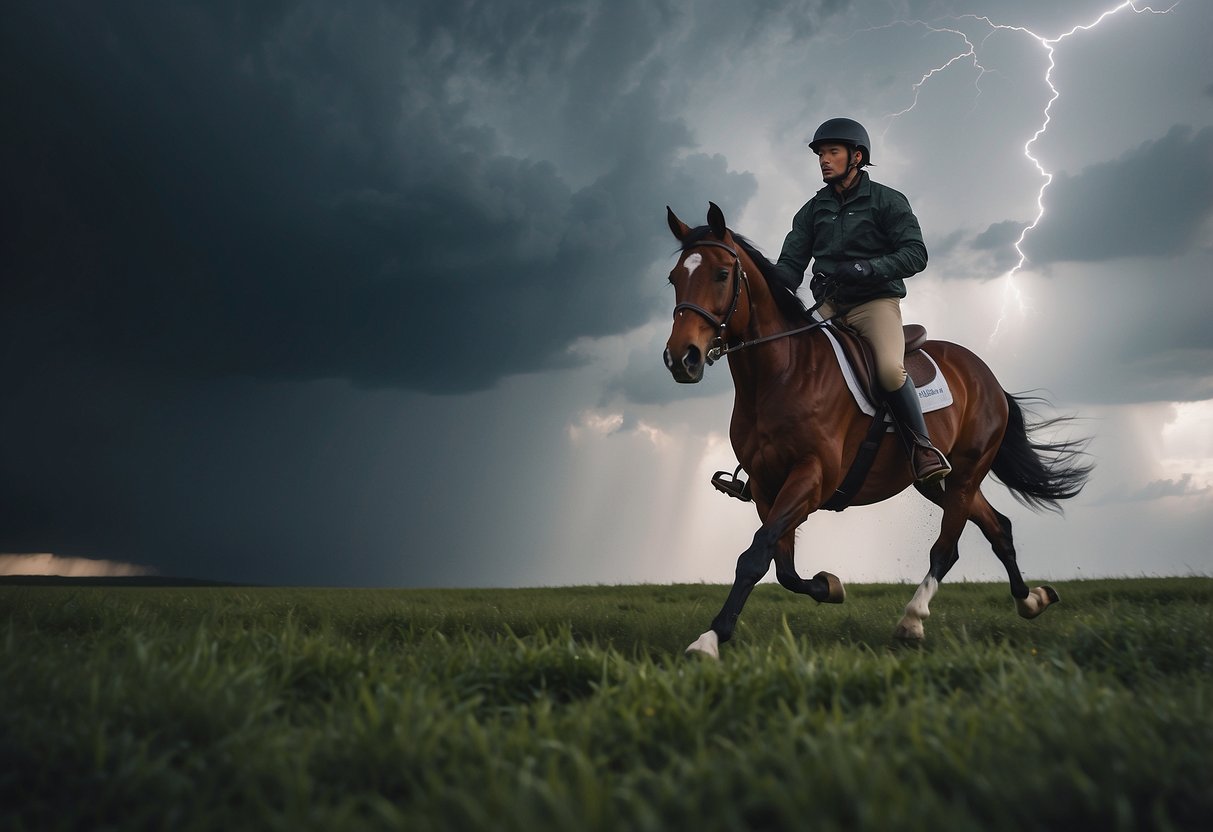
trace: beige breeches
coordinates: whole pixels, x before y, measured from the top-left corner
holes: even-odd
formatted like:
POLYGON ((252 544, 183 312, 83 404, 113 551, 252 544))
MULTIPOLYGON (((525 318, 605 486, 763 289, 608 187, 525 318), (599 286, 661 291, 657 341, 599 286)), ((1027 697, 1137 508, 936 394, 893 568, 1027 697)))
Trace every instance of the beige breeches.
POLYGON ((905 345, 899 299, 895 297, 887 297, 863 303, 840 312, 830 301, 820 306, 819 313, 823 318, 839 317, 842 322, 856 330, 867 340, 873 352, 878 382, 885 391, 894 391, 901 388, 905 381, 904 357, 905 345))

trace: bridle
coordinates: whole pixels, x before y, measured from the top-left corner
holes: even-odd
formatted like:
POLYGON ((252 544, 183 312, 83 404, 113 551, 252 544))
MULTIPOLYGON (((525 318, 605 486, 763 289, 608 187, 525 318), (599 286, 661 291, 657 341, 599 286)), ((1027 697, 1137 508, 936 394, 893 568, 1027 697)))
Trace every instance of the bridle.
POLYGON ((733 265, 729 272, 733 283, 733 293, 731 302, 727 312, 723 318, 719 318, 712 312, 694 303, 686 302, 677 303, 673 310, 673 315, 676 319, 680 312, 689 310, 703 317, 717 330, 717 334, 709 344, 706 359, 709 366, 730 350, 725 341, 725 333, 730 322, 737 309, 743 282, 749 293, 749 282, 736 250, 723 242, 712 240, 702 240, 687 246, 685 250, 707 246, 721 248, 728 252, 733 258, 733 265))
MULTIPOLYGON (((722 242, 714 240, 702 240, 686 246, 684 250, 706 246, 722 248, 732 256, 734 261, 729 273, 733 280, 733 293, 731 303, 724 317, 720 318, 710 311, 694 303, 684 302, 676 304, 673 310, 673 315, 676 319, 681 311, 691 311, 705 318, 718 332, 709 343, 705 362, 710 366, 722 357, 742 349, 814 329, 823 326, 824 322, 819 321, 791 330, 747 341, 743 341, 730 345, 725 341, 725 334, 731 320, 737 309, 743 282, 752 301, 752 296, 747 275, 736 250, 722 242)), ((818 302, 809 312, 815 311, 822 303, 818 302)))

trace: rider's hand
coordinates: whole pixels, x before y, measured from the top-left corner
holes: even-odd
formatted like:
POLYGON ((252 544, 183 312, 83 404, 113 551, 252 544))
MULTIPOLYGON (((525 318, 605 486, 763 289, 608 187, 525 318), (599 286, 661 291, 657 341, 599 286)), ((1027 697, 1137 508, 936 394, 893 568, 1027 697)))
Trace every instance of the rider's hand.
POLYGON ((837 281, 833 275, 827 275, 823 273, 816 273, 811 280, 810 285, 810 290, 815 299, 827 299, 833 295, 837 287, 837 281))
POLYGON ((833 276, 840 281, 850 281, 869 282, 874 278, 874 270, 869 260, 853 260, 840 263, 833 276))

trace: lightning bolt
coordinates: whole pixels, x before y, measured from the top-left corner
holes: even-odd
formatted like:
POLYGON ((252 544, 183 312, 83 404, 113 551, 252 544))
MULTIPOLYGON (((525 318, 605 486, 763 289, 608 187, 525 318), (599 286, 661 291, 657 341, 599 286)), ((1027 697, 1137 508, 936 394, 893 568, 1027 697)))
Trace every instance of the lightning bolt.
POLYGON ((895 120, 913 110, 917 105, 922 87, 934 76, 946 70, 954 64, 968 58, 978 74, 974 84, 978 97, 981 93, 981 79, 989 70, 980 63, 977 56, 978 47, 971 41, 966 33, 957 29, 945 28, 938 28, 919 20, 899 21, 883 26, 861 30, 861 32, 878 31, 900 26, 921 26, 934 33, 954 35, 962 39, 965 45, 965 51, 956 54, 939 66, 930 69, 912 86, 913 98, 909 106, 898 112, 889 114, 884 117, 886 123, 880 137, 885 136, 895 120))
MULTIPOLYGON (((1045 194, 1054 177, 1033 153, 1033 147, 1046 132, 1051 121, 1052 107, 1061 94, 1053 82, 1053 74, 1056 64, 1056 49, 1062 41, 1095 28, 1108 18, 1128 9, 1137 14, 1168 14, 1183 1, 1177 0, 1164 10, 1145 5, 1139 7, 1134 0, 1126 0, 1105 10, 1088 23, 1080 24, 1054 37, 1045 37, 1025 27, 996 23, 987 16, 968 14, 950 19, 959 21, 969 19, 985 25, 990 29, 980 42, 982 46, 997 31, 1010 31, 1023 34, 1035 40, 1045 50, 1047 65, 1043 79, 1049 90, 1049 97, 1043 109, 1041 124, 1023 146, 1023 154, 1040 175, 1042 182, 1036 197, 1036 213, 1032 221, 1024 227, 1013 245, 1019 260, 1005 275, 1002 311, 990 338, 993 343, 997 338, 1013 300, 1022 315, 1029 310, 1027 299, 1015 283, 1015 276, 1022 271, 1028 259, 1022 247, 1029 234, 1038 227, 1045 215, 1045 194)), ((979 97, 981 79, 988 70, 979 62, 979 48, 964 32, 954 28, 938 27, 917 20, 896 22, 876 29, 883 29, 895 26, 922 26, 935 33, 956 35, 963 39, 966 48, 942 64, 929 70, 912 86, 913 100, 907 108, 887 115, 884 135, 895 120, 916 108, 921 88, 935 76, 967 58, 978 73, 975 84, 979 97)))

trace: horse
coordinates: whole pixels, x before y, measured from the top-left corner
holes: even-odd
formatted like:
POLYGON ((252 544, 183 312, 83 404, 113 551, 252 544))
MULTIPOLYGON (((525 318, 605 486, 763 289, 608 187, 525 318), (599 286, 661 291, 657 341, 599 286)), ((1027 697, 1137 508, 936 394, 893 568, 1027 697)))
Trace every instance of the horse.
MULTIPOLYGON (((686 652, 719 658, 719 646, 731 638, 747 598, 774 561, 778 581, 784 588, 827 604, 845 600, 844 582, 824 570, 808 580, 799 576, 794 562, 795 530, 829 500, 844 479, 871 425, 848 389, 831 344, 798 296, 779 281, 775 267, 746 239, 727 228, 721 208, 710 202, 706 225, 690 229, 667 205, 667 222, 681 249, 670 277, 676 303, 663 359, 675 382, 697 383, 713 360, 726 357, 735 391, 729 438, 738 461, 749 477, 749 490, 761 525, 737 560, 734 582, 718 615, 686 652)), ((943 482, 925 486, 915 482, 906 451, 894 437, 882 439, 868 474, 849 504, 859 506, 885 501, 911 486, 943 510, 939 534, 931 547, 928 572, 914 593, 892 635, 903 642, 921 642, 930 603, 948 572, 959 559, 958 541, 967 521, 979 527, 1006 571, 1019 616, 1033 619, 1060 599, 1052 586, 1027 587, 1017 564, 1010 520, 993 507, 979 487, 991 471, 1017 500, 1031 508, 1062 511, 1059 502, 1079 494, 1093 466, 1084 461, 1086 439, 1044 442, 1033 434, 1074 418, 1026 419, 1024 404, 1037 399, 1006 393, 988 366, 965 346, 933 339, 922 345, 951 386, 953 405, 926 414, 930 436, 951 462, 952 471, 943 482)))

